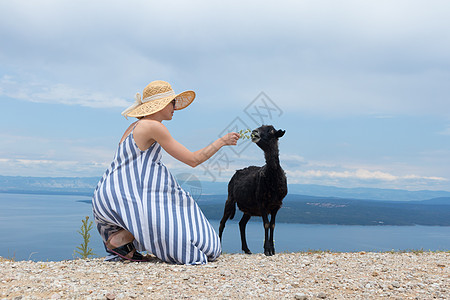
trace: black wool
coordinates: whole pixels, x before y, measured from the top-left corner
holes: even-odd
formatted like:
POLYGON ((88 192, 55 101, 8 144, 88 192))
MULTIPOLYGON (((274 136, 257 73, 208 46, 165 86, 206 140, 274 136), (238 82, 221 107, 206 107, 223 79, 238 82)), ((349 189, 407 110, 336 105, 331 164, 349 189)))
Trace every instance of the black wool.
POLYGON ((248 248, 245 236, 245 227, 251 216, 261 216, 263 220, 265 231, 264 253, 269 256, 275 254, 273 238, 276 214, 281 207, 283 199, 287 194, 287 181, 285 173, 280 165, 279 158, 278 139, 284 135, 285 131, 281 130, 277 130, 271 125, 264 125, 252 131, 252 140, 264 151, 266 164, 262 167, 252 166, 236 171, 229 183, 228 188, 228 198, 225 204, 224 213, 219 229, 219 237, 221 238, 227 219, 233 219, 236 209, 236 205, 244 214, 239 223, 242 246, 242 250, 248 254, 252 254, 248 248), (267 215, 271 215, 270 222, 267 215))

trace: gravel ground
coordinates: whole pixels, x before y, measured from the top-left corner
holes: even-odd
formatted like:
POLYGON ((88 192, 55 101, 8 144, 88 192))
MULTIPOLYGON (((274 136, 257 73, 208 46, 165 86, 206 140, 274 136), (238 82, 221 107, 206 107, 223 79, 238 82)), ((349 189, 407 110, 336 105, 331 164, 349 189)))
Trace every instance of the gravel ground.
POLYGON ((86 260, 73 260, 54 262, 9 261, 0 258, 0 299, 195 299, 385 299, 450 299, 450 253, 386 253, 359 252, 355 253, 282 253, 269 257, 259 254, 248 255, 242 254, 224 254, 216 261, 202 266, 171 265, 155 260, 144 263, 114 262, 104 262, 102 258, 86 260))

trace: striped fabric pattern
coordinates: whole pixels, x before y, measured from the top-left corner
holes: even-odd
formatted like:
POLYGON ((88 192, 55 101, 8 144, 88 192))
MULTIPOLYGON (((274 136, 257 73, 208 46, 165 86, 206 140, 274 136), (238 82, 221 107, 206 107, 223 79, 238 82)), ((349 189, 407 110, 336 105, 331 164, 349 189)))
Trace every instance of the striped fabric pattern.
POLYGON ((156 142, 144 152, 137 147, 132 131, 119 146, 113 161, 97 185, 93 198, 93 213, 98 230, 104 241, 113 233, 123 228, 131 232, 135 238, 134 244, 138 251, 147 251, 166 262, 181 264, 204 264, 217 258, 221 252, 221 244, 218 236, 190 194, 183 190, 167 168, 161 161, 161 146, 156 142))

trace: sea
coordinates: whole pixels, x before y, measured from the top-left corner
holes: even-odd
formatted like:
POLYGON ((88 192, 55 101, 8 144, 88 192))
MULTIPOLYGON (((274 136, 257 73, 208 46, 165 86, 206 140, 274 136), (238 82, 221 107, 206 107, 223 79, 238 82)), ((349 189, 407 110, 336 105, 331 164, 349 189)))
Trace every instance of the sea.
MULTIPOLYGON (((68 195, 45 195, 0 193, 0 257, 17 260, 48 261, 56 261, 72 259, 79 257, 75 252, 76 248, 83 243, 83 239, 79 232, 82 225, 82 220, 87 217, 93 221, 92 210, 89 197, 68 195)), ((274 240, 276 252, 292 252, 317 250, 346 252, 373 251, 403 251, 407 250, 442 251, 450 251, 450 227, 430 226, 375 226, 319 225, 276 223, 274 240)), ((222 249, 224 253, 241 253, 241 247, 238 222, 230 219, 226 224, 222 240, 222 249)), ((247 240, 250 250, 254 253, 263 253, 264 231, 262 222, 255 218, 247 226, 247 240)), ((106 256, 103 244, 94 224, 90 232, 91 236, 89 246, 98 257, 106 256)), ((219 220, 209 220, 218 233, 219 220)))

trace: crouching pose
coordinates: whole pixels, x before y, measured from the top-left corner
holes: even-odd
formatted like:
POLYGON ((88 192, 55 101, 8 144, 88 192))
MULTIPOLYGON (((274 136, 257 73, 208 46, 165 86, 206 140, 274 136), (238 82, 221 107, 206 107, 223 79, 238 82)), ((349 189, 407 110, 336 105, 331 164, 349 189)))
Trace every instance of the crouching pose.
POLYGON ((168 83, 163 81, 154 81, 143 90, 143 99, 137 94, 135 104, 122 113, 125 117, 129 116, 139 118, 124 133, 113 161, 99 182, 93 196, 93 214, 98 229, 108 251, 121 258, 136 261, 146 260, 138 251, 147 251, 166 262, 182 264, 204 264, 217 258, 221 252, 221 244, 218 236, 190 194, 182 189, 165 165, 160 161, 162 148, 170 155, 190 166, 195 167, 210 158, 224 145, 236 145, 239 133, 229 133, 206 147, 195 152, 190 151, 172 137, 162 121, 172 119, 174 111, 186 108, 195 99, 195 93, 189 90, 176 95, 168 83))

